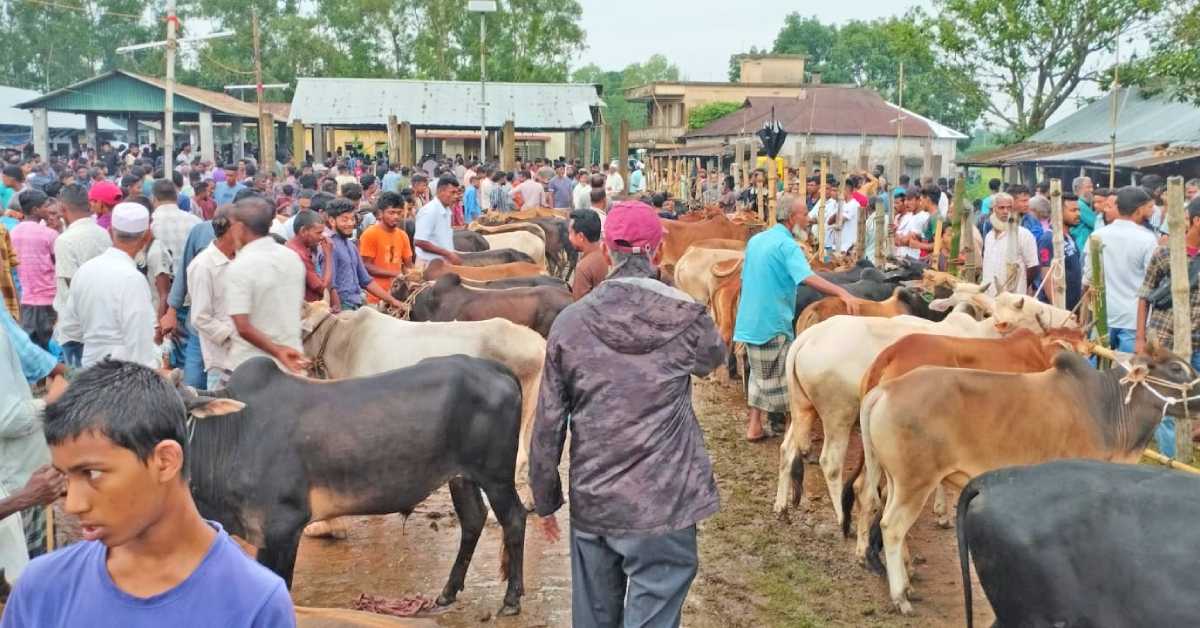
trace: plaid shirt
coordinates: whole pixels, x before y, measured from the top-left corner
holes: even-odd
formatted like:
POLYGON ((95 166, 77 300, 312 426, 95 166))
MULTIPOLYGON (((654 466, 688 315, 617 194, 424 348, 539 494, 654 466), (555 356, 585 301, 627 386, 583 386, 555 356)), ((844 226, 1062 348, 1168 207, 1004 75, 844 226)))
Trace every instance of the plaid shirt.
POLYGON ((5 307, 12 317, 19 319, 20 312, 19 296, 14 277, 15 267, 19 262, 12 244, 8 230, 0 224, 0 293, 5 307))
POLYGON ((191 228, 200 223, 201 219, 193 214, 185 212, 175 205, 171 204, 164 204, 155 209, 151 217, 151 227, 155 240, 161 243, 168 260, 167 266, 168 274, 172 274, 175 267, 174 261, 182 254, 191 228))
MULTIPOLYGON (((1139 299, 1148 299, 1150 295, 1159 284, 1170 277, 1170 258, 1168 248, 1160 246, 1155 252, 1147 268, 1145 279, 1137 295, 1139 299)), ((1171 309, 1157 309, 1152 304, 1147 322, 1147 342, 1154 342, 1160 346, 1170 349, 1173 343, 1173 321, 1171 309)), ((1200 282, 1193 280, 1190 285, 1189 304, 1191 312, 1192 330, 1192 343, 1193 351, 1200 351, 1200 282)))

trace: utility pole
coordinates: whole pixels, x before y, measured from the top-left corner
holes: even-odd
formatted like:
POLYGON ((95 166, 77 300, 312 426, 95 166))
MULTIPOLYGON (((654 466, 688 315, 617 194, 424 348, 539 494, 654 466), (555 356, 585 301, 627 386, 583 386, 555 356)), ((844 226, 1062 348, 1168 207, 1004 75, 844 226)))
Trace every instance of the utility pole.
POLYGON ((496 0, 469 0, 468 5, 468 12, 478 12, 480 16, 480 113, 481 117, 479 159, 480 163, 485 162, 486 150, 486 110, 487 106, 486 93, 486 62, 485 50, 486 34, 485 17, 486 13, 495 12, 497 8, 496 0))
POLYGON ((273 115, 264 111, 264 88, 262 72, 259 17, 256 10, 252 14, 252 29, 254 64, 257 104, 258 133, 259 153, 258 157, 259 168, 267 172, 275 172, 275 161, 274 121, 273 115))
POLYGON ((165 73, 165 96, 163 122, 163 150, 164 154, 163 167, 164 176, 169 179, 173 170, 174 148, 174 108, 173 103, 175 87, 175 59, 177 44, 176 40, 178 20, 176 13, 176 0, 167 0, 167 35, 165 57, 166 68, 165 73))

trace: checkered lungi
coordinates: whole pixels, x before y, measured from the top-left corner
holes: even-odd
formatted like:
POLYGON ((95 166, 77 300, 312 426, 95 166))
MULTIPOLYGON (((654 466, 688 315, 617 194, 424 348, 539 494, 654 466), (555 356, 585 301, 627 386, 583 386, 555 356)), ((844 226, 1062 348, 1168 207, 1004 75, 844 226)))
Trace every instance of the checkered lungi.
POLYGON ((788 408, 788 393, 785 372, 786 358, 790 342, 785 335, 779 334, 763 345, 745 343, 747 357, 750 367, 748 394, 748 402, 750 406, 768 412, 786 412, 788 408))
POLYGON ((39 505, 21 511, 21 519, 24 529, 29 557, 33 558, 45 553, 46 549, 46 521, 44 507, 39 505))

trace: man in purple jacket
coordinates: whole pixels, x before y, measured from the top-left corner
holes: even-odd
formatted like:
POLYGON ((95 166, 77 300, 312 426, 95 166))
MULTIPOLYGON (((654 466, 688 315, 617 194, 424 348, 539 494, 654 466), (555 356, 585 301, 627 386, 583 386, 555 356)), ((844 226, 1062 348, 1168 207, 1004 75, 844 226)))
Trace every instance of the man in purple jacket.
POLYGON ((655 279, 663 230, 652 208, 633 200, 616 204, 606 218, 603 249, 612 269, 608 277, 582 299, 562 310, 548 336, 545 368, 531 447, 530 480, 542 532, 553 542, 560 534, 554 514, 564 503, 558 469, 568 428, 572 434, 570 480, 570 549, 572 561, 572 625, 578 627, 679 626, 683 602, 697 569, 696 523, 718 512, 719 500, 711 465, 691 402, 691 375, 706 375, 724 362, 725 346, 705 307, 655 279))

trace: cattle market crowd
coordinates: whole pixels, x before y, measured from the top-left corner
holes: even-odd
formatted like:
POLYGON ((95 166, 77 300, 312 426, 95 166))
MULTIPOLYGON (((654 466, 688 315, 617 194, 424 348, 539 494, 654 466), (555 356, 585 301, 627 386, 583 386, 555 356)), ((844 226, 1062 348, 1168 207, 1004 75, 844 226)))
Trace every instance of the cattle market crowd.
MULTIPOLYGON (((717 483, 691 400, 693 377, 746 375, 745 440, 781 439, 775 514, 803 513, 805 459, 818 461, 836 519, 862 561, 886 575, 893 605, 913 613, 912 558, 904 539, 931 494, 939 523, 952 524, 943 484, 962 491, 956 515, 970 621, 970 559, 1002 625, 1035 625, 1042 616, 1081 625, 1187 625, 1200 614, 1170 583, 1119 610, 1029 583, 1007 582, 1013 563, 1044 549, 1085 585, 1089 573, 1172 569, 1185 559, 1162 548, 1115 542, 1100 565, 1047 515, 1086 518, 1112 538, 1174 529, 1151 509, 1133 513, 1127 501, 1196 490, 1185 477, 1135 464, 1148 444, 1168 459, 1176 456, 1175 417, 1187 417, 1200 370, 1200 287, 1193 279, 1187 304, 1172 302, 1166 180, 1154 174, 1114 190, 1080 175, 1057 196, 1048 180, 1028 185, 991 180, 982 199, 957 199, 954 180, 883 176, 883 169, 817 175, 696 169, 682 185, 636 158, 604 165, 563 158, 519 160, 509 170, 471 156, 426 155, 409 165, 341 151, 323 163, 261 164, 252 156, 211 164, 184 146, 167 173, 159 147, 102 145, 60 157, 4 152, 0 204, 0 587, 13 582, 1 627, 73 625, 100 616, 113 625, 289 626, 297 621, 289 591, 301 536, 345 538, 343 516, 411 511, 447 481, 464 538, 445 587, 427 608, 455 602, 490 509, 503 530, 504 616, 521 613, 526 516, 540 535, 569 545, 574 626, 677 626, 699 565, 697 525, 720 509, 717 483), (1172 355, 1173 307, 1191 312, 1194 353, 1172 355), (1042 499, 1010 488, 1020 484, 1052 487, 1042 499), (565 452, 571 461, 566 491, 559 471, 565 452), (1096 519, 1097 504, 1126 518, 1096 519), (257 565, 232 537, 257 548, 257 565), (566 505, 570 526, 561 531, 556 514, 566 505)), ((1195 279, 1200 250, 1200 180, 1185 183, 1187 274, 1195 279)))

